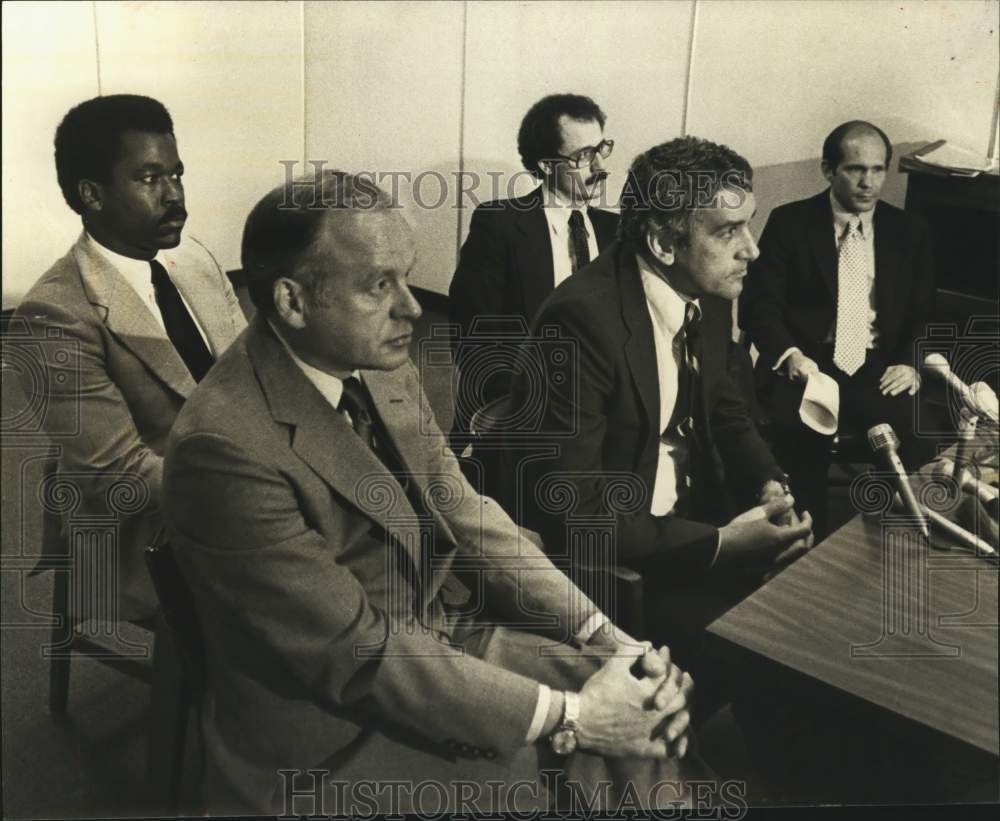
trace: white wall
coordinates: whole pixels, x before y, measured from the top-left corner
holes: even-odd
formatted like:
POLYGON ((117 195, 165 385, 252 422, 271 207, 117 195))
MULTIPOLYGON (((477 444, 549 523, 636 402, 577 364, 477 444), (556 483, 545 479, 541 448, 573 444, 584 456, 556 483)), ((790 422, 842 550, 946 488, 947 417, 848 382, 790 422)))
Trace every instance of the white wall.
MULTIPOLYGON (((456 209, 456 171, 517 173, 516 130, 526 108, 545 93, 573 91, 592 95, 608 113, 607 135, 616 139, 608 191, 619 191, 627 164, 637 152, 685 131, 728 143, 756 165, 761 198, 770 204, 821 188, 817 159, 822 138, 837 122, 858 116, 883 124, 896 144, 944 138, 984 153, 989 145, 998 71, 998 0, 679 0, 675 2, 261 3, 10 3, 3 6, 3 305, 10 308, 79 233, 79 222, 61 200, 52 163, 52 134, 68 107, 99 92, 133 91, 161 98, 173 113, 186 175, 190 233, 204 239, 227 269, 237 268, 243 219, 257 198, 284 178, 280 160, 318 159, 352 171, 436 172, 451 182, 448 200, 436 209, 407 208, 419 235, 419 262, 413 284, 446 293, 470 209, 456 209)), ((437 200, 437 177, 424 176, 423 202, 437 200)), ((486 184, 475 192, 481 200, 490 194, 486 184)), ((891 196, 902 199, 902 179, 891 196)))
POLYGON ((839 123, 852 119, 874 120, 896 142, 946 139, 987 154, 998 70, 998 3, 984 0, 866 0, 862 2, 824 0, 716 0, 698 3, 688 132, 731 144, 757 166, 818 157, 823 138, 839 123))

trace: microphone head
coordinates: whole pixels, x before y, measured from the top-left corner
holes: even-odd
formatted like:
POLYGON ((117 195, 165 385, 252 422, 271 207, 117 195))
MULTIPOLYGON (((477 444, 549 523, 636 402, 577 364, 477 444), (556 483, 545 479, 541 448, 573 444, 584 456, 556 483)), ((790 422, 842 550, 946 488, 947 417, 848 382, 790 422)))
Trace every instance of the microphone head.
POLYGON ((978 413, 986 417, 996 423, 1000 414, 1000 409, 997 396, 987 383, 979 381, 970 386, 970 393, 974 404, 978 413))
POLYGON ((923 363, 925 367, 939 370, 946 372, 950 372, 950 366, 947 359, 941 353, 930 353, 925 358, 923 363))
POLYGON ((881 423, 874 426, 868 430, 867 435, 869 445, 874 452, 881 452, 887 450, 895 450, 900 446, 900 440, 889 423, 881 423))

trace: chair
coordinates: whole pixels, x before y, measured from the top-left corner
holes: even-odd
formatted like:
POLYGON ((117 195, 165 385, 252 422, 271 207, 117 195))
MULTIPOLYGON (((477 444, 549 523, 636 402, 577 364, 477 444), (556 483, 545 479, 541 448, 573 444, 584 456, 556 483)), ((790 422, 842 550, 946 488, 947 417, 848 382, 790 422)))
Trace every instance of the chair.
MULTIPOLYGON (((54 568, 53 573, 53 611, 54 619, 51 635, 51 654, 49 674, 49 712, 58 717, 64 717, 67 711, 72 653, 81 653, 111 668, 147 683, 152 681, 153 670, 147 662, 139 657, 113 653, 108 646, 84 634, 81 630, 82 622, 70 612, 70 578, 71 572, 69 568, 54 568)), ((154 617, 150 619, 132 622, 148 632, 154 629, 154 617)))
POLYGON ((154 654, 154 692, 160 689, 160 698, 154 698, 148 755, 149 774, 155 796, 166 803, 166 808, 171 812, 176 811, 180 795, 188 721, 192 711, 200 719, 200 705, 205 686, 205 670, 202 634, 192 595, 178 567, 170 544, 148 546, 145 557, 160 604, 154 654))
MULTIPOLYGON (((509 396, 503 396, 489 402, 474 413, 470 420, 471 450, 472 458, 467 460, 468 464, 477 463, 482 471, 480 491, 492 497, 509 513, 515 509, 515 491, 504 472, 502 457, 505 446, 505 435, 509 429, 509 396)), ((615 623, 631 635, 641 638, 644 627, 644 586, 641 574, 625 566, 619 565, 613 568, 574 567, 571 575, 578 587, 608 613, 613 601, 615 606, 615 623)))

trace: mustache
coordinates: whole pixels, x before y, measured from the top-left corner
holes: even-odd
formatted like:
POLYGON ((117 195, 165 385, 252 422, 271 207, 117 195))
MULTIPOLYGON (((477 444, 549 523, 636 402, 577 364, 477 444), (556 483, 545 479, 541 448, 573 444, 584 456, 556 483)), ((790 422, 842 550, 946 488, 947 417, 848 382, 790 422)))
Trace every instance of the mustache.
POLYGON ((168 210, 160 220, 160 224, 162 224, 179 220, 186 220, 188 216, 186 210, 182 207, 177 207, 168 210))

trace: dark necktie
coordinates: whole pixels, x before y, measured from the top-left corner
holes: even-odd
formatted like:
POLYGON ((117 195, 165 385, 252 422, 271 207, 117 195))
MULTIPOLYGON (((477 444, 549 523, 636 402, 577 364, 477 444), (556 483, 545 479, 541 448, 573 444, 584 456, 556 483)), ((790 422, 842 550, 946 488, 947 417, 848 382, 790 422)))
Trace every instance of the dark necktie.
POLYGON ((165 268, 157 260, 151 260, 150 265, 155 296, 167 335, 196 382, 201 380, 215 361, 196 326, 176 287, 171 280, 165 268))
POLYGON ((355 431, 365 444, 374 451, 378 451, 374 439, 374 420, 367 392, 357 377, 349 376, 343 383, 343 391, 338 409, 346 412, 349 416, 355 431))
POLYGON ((674 445, 674 457, 676 466, 677 498, 675 510, 682 515, 689 513, 690 491, 689 478, 693 469, 692 449, 698 390, 697 383, 700 343, 698 314, 693 302, 685 306, 685 319, 681 330, 676 336, 674 342, 678 366, 678 390, 675 405, 662 436, 674 445))
POLYGON ((584 225, 582 211, 573 209, 569 219, 569 248, 571 267, 571 272, 574 273, 582 267, 589 263, 590 259, 587 230, 584 225))
POLYGON ((690 433, 694 418, 694 401, 696 396, 695 381, 698 371, 699 321, 693 303, 687 303, 685 311, 685 319, 681 330, 676 336, 674 342, 678 366, 678 388, 677 397, 672 414, 664 431, 664 435, 679 435, 683 438, 690 433))
POLYGON ((395 452, 387 436, 377 423, 373 404, 367 389, 356 376, 351 376, 343 381, 343 390, 338 410, 345 411, 350 417, 354 429, 359 437, 403 487, 416 511, 420 513, 423 509, 422 501, 416 498, 415 489, 399 457, 395 452))

